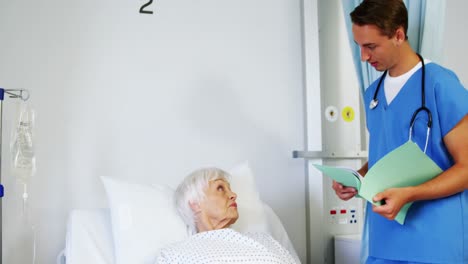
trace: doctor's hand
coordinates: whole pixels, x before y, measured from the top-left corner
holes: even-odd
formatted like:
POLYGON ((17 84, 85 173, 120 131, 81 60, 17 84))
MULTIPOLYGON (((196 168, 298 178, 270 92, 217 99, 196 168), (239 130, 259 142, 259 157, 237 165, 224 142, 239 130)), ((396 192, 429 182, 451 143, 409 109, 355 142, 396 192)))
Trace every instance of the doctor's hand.
POLYGON ((357 190, 353 187, 347 187, 335 181, 333 181, 332 187, 335 191, 336 195, 341 199, 346 201, 350 199, 356 195, 357 194, 357 190))
POLYGON ((402 207, 407 203, 411 201, 410 196, 411 198, 411 189, 408 187, 401 188, 390 188, 380 193, 376 194, 373 198, 373 202, 382 201, 382 205, 378 206, 373 205, 373 212, 377 213, 390 220, 394 220, 396 216, 402 207))

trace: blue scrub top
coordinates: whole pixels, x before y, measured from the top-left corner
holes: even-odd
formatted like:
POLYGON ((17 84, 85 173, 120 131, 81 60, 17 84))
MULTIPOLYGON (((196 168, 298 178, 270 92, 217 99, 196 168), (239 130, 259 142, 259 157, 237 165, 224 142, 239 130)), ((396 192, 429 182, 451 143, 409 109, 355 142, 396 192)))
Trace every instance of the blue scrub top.
MULTIPOLYGON (((404 226, 387 219, 373 212, 369 203, 367 212, 369 233, 369 260, 384 260, 405 261, 427 263, 468 263, 468 190, 442 199, 415 202, 409 209, 404 226)), ((370 135, 368 164, 370 169, 380 158, 408 141, 409 137, 410 120, 413 114, 421 105, 421 81, 422 69, 413 74, 390 104, 388 105, 385 97, 383 83, 378 94, 379 105, 375 109, 371 110, 367 107, 372 99, 377 86, 378 79, 366 90, 365 97, 367 127, 370 135)), ((432 113, 433 124, 426 153, 443 170, 449 169, 454 163, 442 140, 468 112, 468 91, 462 85, 457 77, 453 72, 434 63, 428 63, 426 67, 426 81, 425 90, 426 106, 432 113)), ((426 112, 422 111, 417 116, 413 130, 412 140, 416 142, 420 148, 424 150, 428 118, 426 112)))

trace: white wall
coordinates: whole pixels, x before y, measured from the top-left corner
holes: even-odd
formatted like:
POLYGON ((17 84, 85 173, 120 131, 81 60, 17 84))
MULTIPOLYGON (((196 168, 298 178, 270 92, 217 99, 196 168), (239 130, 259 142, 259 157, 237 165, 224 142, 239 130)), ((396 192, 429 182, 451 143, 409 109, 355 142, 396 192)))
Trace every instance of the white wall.
POLYGON ((444 55, 442 64, 446 67, 454 71, 467 89, 468 87, 468 52, 466 47, 468 47, 468 36, 465 31, 468 27, 468 18, 465 11, 468 9, 468 2, 461 0, 447 0, 446 13, 445 35, 444 48, 444 55))
MULTIPOLYGON (((156 0, 149 8, 155 11, 153 15, 139 15, 138 10, 145 1, 87 1, 41 0, 37 1, 0 1, 0 88, 28 88, 31 92, 31 103, 37 111, 36 136, 38 169, 31 187, 32 222, 37 226, 37 263, 53 263, 56 256, 64 246, 66 216, 71 208, 91 208, 107 206, 104 191, 97 176, 108 175, 140 182, 163 182, 175 186, 189 171, 204 165, 216 165, 226 169, 248 158, 255 172, 262 198, 268 202, 282 219, 301 258, 305 260, 305 182, 304 161, 291 159, 291 151, 304 147, 303 100, 300 1, 268 0, 249 1, 187 0, 156 0)), ((7 99, 4 105, 4 126, 2 182, 5 186, 3 236, 3 263, 29 263, 31 257, 30 232, 23 232, 19 191, 9 173, 8 137, 12 126, 15 109, 13 100, 7 99)))

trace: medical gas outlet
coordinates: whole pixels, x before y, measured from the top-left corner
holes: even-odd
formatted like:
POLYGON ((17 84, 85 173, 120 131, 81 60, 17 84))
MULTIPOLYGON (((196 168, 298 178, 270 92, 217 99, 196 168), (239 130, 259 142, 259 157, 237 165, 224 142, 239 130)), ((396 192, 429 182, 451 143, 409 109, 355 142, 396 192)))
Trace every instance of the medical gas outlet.
POLYGON ((347 106, 343 108, 342 112, 342 116, 343 120, 347 122, 351 122, 353 121, 355 117, 355 113, 353 108, 349 106, 347 106))

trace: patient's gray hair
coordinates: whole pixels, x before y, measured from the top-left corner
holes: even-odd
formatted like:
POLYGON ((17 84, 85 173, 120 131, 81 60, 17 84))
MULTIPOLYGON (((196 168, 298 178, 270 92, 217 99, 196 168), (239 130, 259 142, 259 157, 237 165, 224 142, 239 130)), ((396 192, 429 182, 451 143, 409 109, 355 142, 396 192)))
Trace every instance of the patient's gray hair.
POLYGON ((179 185, 176 190, 174 199, 177 210, 183 220, 188 226, 192 234, 198 233, 197 231, 194 214, 189 203, 199 203, 205 198, 205 190, 208 186, 210 181, 221 179, 227 181, 228 183, 231 176, 226 171, 213 167, 208 168, 201 168, 189 174, 179 185))

